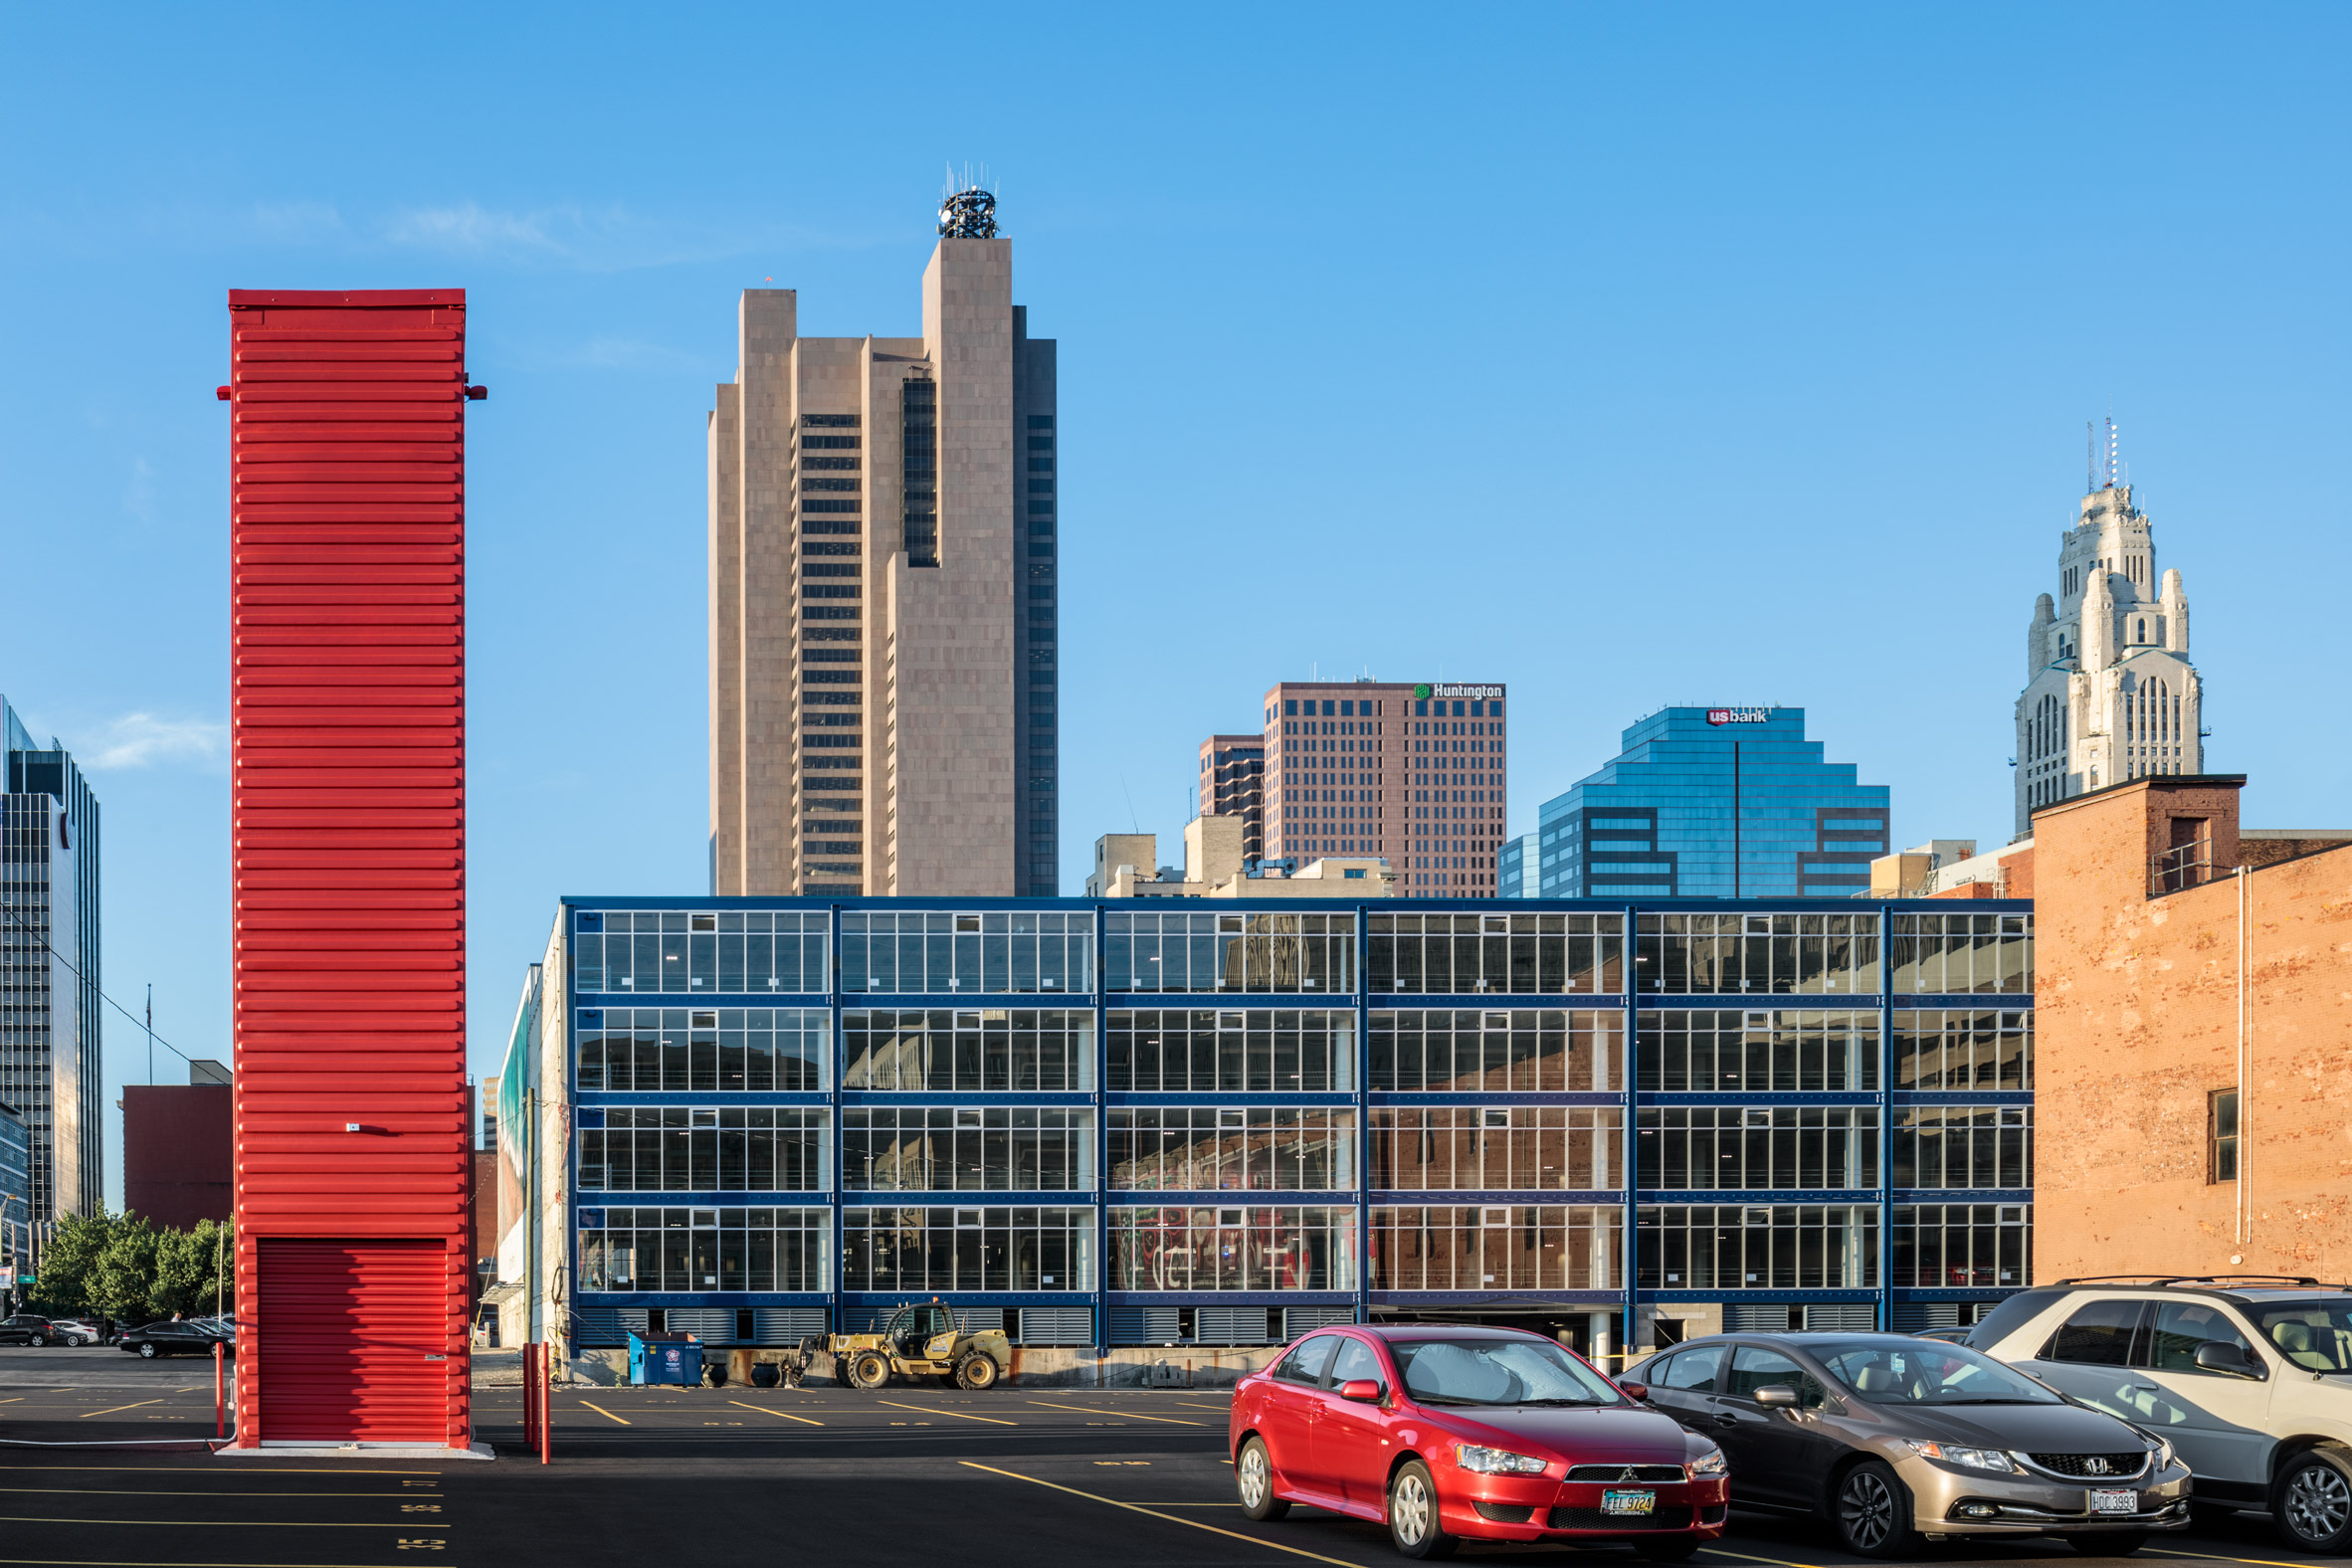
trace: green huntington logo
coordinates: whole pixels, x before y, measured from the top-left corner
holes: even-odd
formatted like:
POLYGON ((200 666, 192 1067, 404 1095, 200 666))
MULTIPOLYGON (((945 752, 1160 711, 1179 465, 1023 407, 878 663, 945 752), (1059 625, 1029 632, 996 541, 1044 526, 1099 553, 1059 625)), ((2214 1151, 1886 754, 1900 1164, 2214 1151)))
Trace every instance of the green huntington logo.
POLYGON ((1414 698, 1419 699, 1428 699, 1432 693, 1432 686, 1427 684, 1419 684, 1414 688, 1414 698))

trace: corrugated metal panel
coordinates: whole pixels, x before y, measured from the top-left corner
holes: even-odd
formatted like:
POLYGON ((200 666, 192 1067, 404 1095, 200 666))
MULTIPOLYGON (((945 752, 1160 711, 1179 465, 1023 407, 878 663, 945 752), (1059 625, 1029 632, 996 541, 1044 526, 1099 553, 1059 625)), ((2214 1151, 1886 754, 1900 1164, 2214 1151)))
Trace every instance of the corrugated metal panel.
POLYGON ((1087 1307, 1026 1307, 1018 1309, 1019 1339, 1024 1346, 1081 1346, 1089 1344, 1092 1338, 1092 1312, 1087 1307))
POLYGON ((260 1304, 243 1315, 266 1352, 259 1360, 266 1443, 444 1442, 448 1356, 440 1290, 445 1271, 444 1249, 432 1241, 329 1241, 266 1239, 260 1243, 260 1304))
POLYGON ((404 1239, 401 1265, 358 1267, 343 1309, 368 1322, 436 1324, 439 1429, 422 1437, 405 1371, 395 1401, 408 1441, 469 1442, 464 1017, 464 294, 437 293, 232 293, 232 782, 239 1289, 250 1329, 237 1362, 247 1444, 325 1429, 318 1411, 349 1407, 370 1431, 380 1426, 372 1392, 352 1393, 341 1380, 393 1375, 392 1362, 326 1360, 276 1338, 303 1320, 299 1304, 275 1301, 277 1244, 289 1238, 404 1239))

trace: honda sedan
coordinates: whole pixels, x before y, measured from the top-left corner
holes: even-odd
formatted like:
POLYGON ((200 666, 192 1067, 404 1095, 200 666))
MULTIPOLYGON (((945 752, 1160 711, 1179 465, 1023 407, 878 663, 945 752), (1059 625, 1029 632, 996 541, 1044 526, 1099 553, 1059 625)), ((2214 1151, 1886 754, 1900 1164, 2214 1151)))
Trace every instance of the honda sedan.
POLYGON ((1742 1505, 1831 1519, 1847 1551, 1869 1557, 1908 1557, 1926 1537, 2056 1535, 2087 1554, 2126 1555, 2158 1532, 2188 1527, 2190 1476, 2167 1441, 2103 1413, 2081 1407, 1972 1349, 1906 1335, 1819 1333, 1739 1335, 1690 1341, 1630 1371, 1623 1386, 1722 1447, 1732 1467, 1732 1495, 1742 1505))
POLYGON ((1723 1532, 1727 1504, 1725 1461, 1714 1443, 1639 1406, 1588 1364, 1549 1339, 1516 1330, 1437 1325, 1353 1326, 1320 1330, 1297 1341, 1274 1365, 1239 1382, 1232 1406, 1230 1445, 1242 1508, 1254 1520, 1276 1520, 1294 1501, 1386 1524, 1396 1549, 1413 1559, 1445 1556, 1464 1538, 1565 1544, 1627 1542, 1652 1561, 1680 1561, 1723 1532))

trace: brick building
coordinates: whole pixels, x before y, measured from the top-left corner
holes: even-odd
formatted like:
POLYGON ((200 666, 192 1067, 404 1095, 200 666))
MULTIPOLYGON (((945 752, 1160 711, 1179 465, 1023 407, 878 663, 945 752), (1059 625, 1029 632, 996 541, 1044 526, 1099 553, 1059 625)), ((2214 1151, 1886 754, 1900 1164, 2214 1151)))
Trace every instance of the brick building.
POLYGON ((2239 821, 2240 776, 2189 775, 2138 779, 2047 806, 2034 813, 2039 1026, 2036 1278, 2118 1272, 2280 1273, 2342 1279, 2352 1269, 2352 830, 2243 830, 2239 821))

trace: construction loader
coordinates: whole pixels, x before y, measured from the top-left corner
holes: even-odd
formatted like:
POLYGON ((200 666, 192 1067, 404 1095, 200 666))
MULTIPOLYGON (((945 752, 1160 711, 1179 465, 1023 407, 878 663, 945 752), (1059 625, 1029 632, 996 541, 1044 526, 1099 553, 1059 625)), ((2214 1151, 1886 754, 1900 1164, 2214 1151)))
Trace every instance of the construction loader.
POLYGON ((881 1330, 872 1333, 806 1337, 785 1363, 784 1375, 789 1386, 799 1386, 818 1354, 831 1354, 838 1381, 863 1391, 882 1388, 893 1379, 939 1378, 968 1391, 983 1391, 996 1386, 1010 1366, 1010 1340, 1000 1328, 968 1332, 945 1304, 935 1301, 901 1305, 881 1330))

